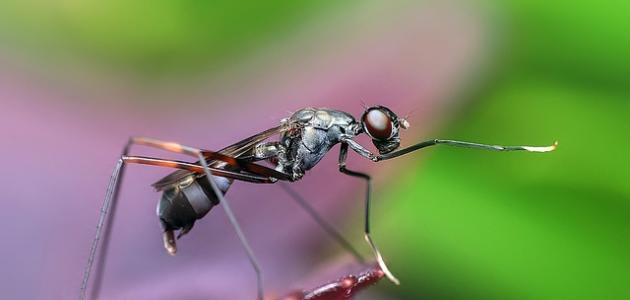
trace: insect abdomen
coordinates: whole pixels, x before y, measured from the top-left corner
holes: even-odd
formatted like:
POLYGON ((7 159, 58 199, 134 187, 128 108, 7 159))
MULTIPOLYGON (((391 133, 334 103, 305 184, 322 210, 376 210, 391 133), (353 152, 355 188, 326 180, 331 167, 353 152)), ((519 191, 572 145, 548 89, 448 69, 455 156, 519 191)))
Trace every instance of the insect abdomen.
MULTIPOLYGON (((193 226, 196 220, 205 216, 219 202, 210 185, 205 177, 191 179, 188 184, 175 186, 164 191, 157 208, 157 214, 160 220, 162 226, 165 231, 177 230, 181 229, 180 236, 188 232, 193 226)), ((232 182, 227 179, 222 177, 213 177, 214 181, 222 192, 225 193, 232 182)))

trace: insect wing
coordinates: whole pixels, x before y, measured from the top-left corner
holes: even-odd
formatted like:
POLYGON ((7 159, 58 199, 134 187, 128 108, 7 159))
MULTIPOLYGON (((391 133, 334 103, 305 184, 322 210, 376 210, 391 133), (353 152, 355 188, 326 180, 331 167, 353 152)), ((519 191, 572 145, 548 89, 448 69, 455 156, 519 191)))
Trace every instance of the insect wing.
MULTIPOLYGON (((291 124, 287 123, 276 127, 266 130, 255 135, 251 136, 236 143, 219 150, 218 153, 236 158, 245 154, 250 153, 257 144, 277 134, 283 133, 294 127, 291 124)), ((166 176, 151 185, 157 190, 160 191, 167 187, 172 185, 193 174, 194 173, 184 170, 178 170, 166 176)), ((210 167, 215 167, 225 162, 218 160, 209 160, 208 163, 210 167)))
POLYGON ((292 128, 291 124, 287 123, 264 131, 240 141, 236 143, 226 147, 218 151, 218 153, 231 156, 237 158, 243 155, 252 151, 254 146, 267 139, 274 135, 284 133, 292 128))

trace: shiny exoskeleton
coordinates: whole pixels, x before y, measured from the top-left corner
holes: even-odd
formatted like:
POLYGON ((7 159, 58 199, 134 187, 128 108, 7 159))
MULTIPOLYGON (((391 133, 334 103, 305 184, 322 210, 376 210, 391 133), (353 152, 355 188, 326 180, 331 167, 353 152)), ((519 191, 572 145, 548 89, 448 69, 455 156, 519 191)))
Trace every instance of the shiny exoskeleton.
MULTIPOLYGON (((279 141, 262 142, 253 146, 251 153, 247 153, 248 161, 269 160, 277 164, 276 170, 290 175, 292 182, 301 179, 305 172, 313 168, 327 153, 334 146, 344 140, 350 140, 357 135, 366 131, 376 135, 377 130, 368 131, 367 125, 375 124, 379 121, 384 122, 392 121, 391 132, 386 132, 386 136, 380 139, 373 139, 374 143, 383 155, 397 148, 400 140, 398 130, 402 122, 404 129, 408 126, 405 120, 399 120, 397 116, 387 108, 379 106, 377 113, 382 113, 382 119, 371 122, 366 122, 371 110, 366 111, 363 117, 364 122, 359 122, 351 115, 342 111, 323 108, 307 108, 296 111, 288 118, 281 120, 281 126, 289 126, 293 129, 282 132, 279 141)), ((159 188, 164 191, 157 210, 162 225, 165 231, 180 230, 179 237, 187 233, 193 226, 195 221, 205 216, 218 202, 207 181, 200 175, 191 174, 166 187, 159 188)), ((221 192, 226 193, 232 183, 231 179, 218 176, 212 176, 221 192)), ((227 167, 223 163, 220 167, 227 167)))

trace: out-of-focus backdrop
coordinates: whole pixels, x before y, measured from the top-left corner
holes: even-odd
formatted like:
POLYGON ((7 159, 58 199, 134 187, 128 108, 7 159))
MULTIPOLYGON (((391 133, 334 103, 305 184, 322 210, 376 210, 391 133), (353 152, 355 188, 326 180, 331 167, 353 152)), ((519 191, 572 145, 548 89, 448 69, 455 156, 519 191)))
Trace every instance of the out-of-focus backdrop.
MULTIPOLYGON (((374 175, 373 235, 401 286, 384 281, 362 294, 363 299, 625 299, 630 297, 630 161, 628 157, 630 122, 630 4, 611 1, 297 1, 214 1, 210 2, 164 0, 147 2, 113 1, 3 1, 0 5, 0 139, 2 206, 0 213, 0 297, 4 299, 75 299, 108 178, 123 145, 129 135, 146 135, 214 150, 273 126, 296 109, 309 106, 339 108, 358 116, 366 105, 383 104, 410 120, 411 128, 402 133, 403 146, 431 138, 448 138, 488 143, 547 145, 558 139, 560 146, 554 154, 495 153, 439 146, 375 165, 351 154, 349 166, 374 175)), ((220 207, 209 213, 180 243, 179 255, 170 258, 163 249, 154 206, 158 197, 149 184, 169 172, 160 168, 131 166, 126 174, 102 290, 105 299, 251 299, 255 293, 255 277, 220 207)), ((236 183, 227 194, 263 266, 267 291, 278 294, 330 278, 317 275, 341 259, 342 252, 277 186, 236 183)), ((336 148, 295 187, 346 234, 367 256, 369 252, 361 238, 363 183, 338 173, 336 148)), ((180 158, 169 154, 134 148, 134 153, 180 158)))

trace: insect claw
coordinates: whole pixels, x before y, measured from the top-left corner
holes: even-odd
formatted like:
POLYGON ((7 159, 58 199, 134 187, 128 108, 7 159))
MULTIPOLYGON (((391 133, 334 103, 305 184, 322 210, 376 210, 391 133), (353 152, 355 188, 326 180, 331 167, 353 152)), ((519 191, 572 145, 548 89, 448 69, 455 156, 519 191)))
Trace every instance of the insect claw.
POLYGON ((393 275, 387 266, 380 252, 374 243, 369 235, 370 234, 365 234, 364 237, 371 247, 376 258, 378 265, 380 269, 384 274, 392 283, 396 285, 400 285, 400 281, 393 275))
POLYGON ((542 147, 538 147, 524 146, 523 148, 528 151, 533 152, 550 152, 556 150, 558 145, 558 141, 556 141, 550 146, 542 147))

